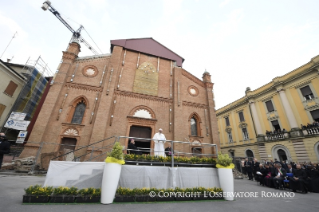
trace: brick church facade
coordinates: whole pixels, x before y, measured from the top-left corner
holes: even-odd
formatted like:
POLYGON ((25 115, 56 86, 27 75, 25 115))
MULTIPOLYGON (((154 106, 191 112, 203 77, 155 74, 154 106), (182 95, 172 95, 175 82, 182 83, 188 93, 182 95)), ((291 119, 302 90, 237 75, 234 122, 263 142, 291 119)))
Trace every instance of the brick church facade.
MULTIPOLYGON (((150 138, 162 127, 167 140, 190 141, 192 145, 187 145, 175 144, 173 149, 183 152, 191 152, 196 148, 204 153, 213 153, 213 148, 201 148, 203 143, 210 143, 219 145, 218 132, 213 93, 213 84, 209 73, 205 72, 201 80, 182 68, 184 59, 158 42, 151 38, 136 39, 111 40, 111 54, 82 57, 78 57, 81 46, 75 41, 70 43, 68 49, 63 52, 62 61, 32 132, 29 139, 30 143, 27 143, 21 157, 36 155, 39 145, 31 142, 42 142, 53 145, 43 145, 41 153, 49 153, 61 151, 61 147, 53 144, 72 144, 76 146, 85 146, 112 136, 126 136, 150 138)), ((153 142, 137 142, 137 146, 148 148, 153 148, 153 142)), ((96 145, 102 147, 115 140, 107 140, 96 145)), ((127 139, 120 140, 121 144, 127 146, 127 139)), ((91 148, 84 148, 81 152, 88 152, 91 148)))

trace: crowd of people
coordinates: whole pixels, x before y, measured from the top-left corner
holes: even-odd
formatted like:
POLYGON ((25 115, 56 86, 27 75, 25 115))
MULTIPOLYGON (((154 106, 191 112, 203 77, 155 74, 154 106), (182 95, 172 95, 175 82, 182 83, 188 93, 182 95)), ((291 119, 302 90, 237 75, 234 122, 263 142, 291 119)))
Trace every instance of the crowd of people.
POLYGON ((306 130, 309 135, 316 134, 318 134, 319 132, 319 123, 318 121, 314 121, 312 124, 308 123, 307 125, 302 125, 301 123, 301 128, 302 130, 306 130))
POLYGON ((277 139, 280 138, 278 139, 284 138, 284 134, 288 132, 284 129, 283 130, 279 129, 278 130, 270 131, 266 130, 266 136, 269 138, 273 138, 277 139))
POLYGON ((303 193, 312 192, 319 193, 319 164, 315 164, 310 162, 299 163, 283 161, 269 161, 265 160, 262 164, 255 159, 250 162, 247 157, 242 163, 242 169, 243 173, 248 175, 248 180, 254 180, 258 181, 260 185, 278 189, 290 188, 294 192, 299 191, 303 193))

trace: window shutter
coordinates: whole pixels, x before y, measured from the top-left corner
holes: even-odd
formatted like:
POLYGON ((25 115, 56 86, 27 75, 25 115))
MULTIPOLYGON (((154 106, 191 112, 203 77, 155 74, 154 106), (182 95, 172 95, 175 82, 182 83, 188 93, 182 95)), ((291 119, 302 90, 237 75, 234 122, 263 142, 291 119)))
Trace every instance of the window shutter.
POLYGON ((240 122, 244 122, 245 121, 244 117, 243 112, 239 112, 239 116, 240 122))
POLYGON ((314 120, 317 119, 319 119, 319 108, 318 110, 310 111, 311 114, 314 120))
POLYGON ((13 96, 13 95, 15 91, 18 86, 17 84, 12 81, 10 81, 5 91, 4 91, 7 95, 12 96, 13 96))
POLYGON ((266 102, 266 106, 269 113, 270 112, 274 111, 274 108, 271 100, 270 100, 266 102))
POLYGON ((229 117, 227 117, 225 118, 226 126, 230 126, 229 117))
POLYGON ((306 86, 300 89, 300 90, 303 96, 307 96, 312 94, 312 92, 309 86, 306 86))
POLYGON ((1 104, 0 105, 0 117, 1 117, 6 107, 5 105, 1 104))

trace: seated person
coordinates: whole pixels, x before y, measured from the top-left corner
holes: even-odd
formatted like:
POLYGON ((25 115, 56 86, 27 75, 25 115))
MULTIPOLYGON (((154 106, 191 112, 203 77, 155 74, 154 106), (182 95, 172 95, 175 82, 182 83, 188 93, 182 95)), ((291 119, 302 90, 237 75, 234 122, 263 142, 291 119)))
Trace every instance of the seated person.
POLYGON ((290 184, 290 186, 294 193, 295 192, 297 191, 295 190, 299 190, 303 193, 307 193, 307 190, 305 186, 305 181, 307 177, 305 170, 301 169, 301 165, 297 163, 296 168, 297 169, 293 169, 293 174, 294 176, 289 178, 290 184))
POLYGON ((264 176, 265 172, 265 167, 264 169, 263 164, 260 163, 258 167, 256 169, 256 174, 255 172, 256 180, 256 181, 260 182, 260 185, 263 185, 264 184, 264 180, 265 174, 264 176))
POLYGON ((286 175, 286 171, 282 166, 280 163, 276 163, 275 166, 273 174, 273 184, 277 190, 278 188, 282 189, 283 187, 283 182, 284 178, 286 175))
POLYGON ((166 149, 165 147, 165 152, 166 156, 172 156, 171 143, 168 143, 168 147, 166 149))
POLYGON ((128 148, 129 154, 133 154, 140 155, 143 153, 141 151, 137 151, 138 148, 135 146, 135 142, 134 139, 131 139, 129 142, 128 148))
POLYGON ((272 168, 270 166, 271 163, 269 163, 265 165, 264 174, 263 172, 264 178, 263 186, 264 185, 265 185, 269 187, 273 186, 272 185, 272 168))

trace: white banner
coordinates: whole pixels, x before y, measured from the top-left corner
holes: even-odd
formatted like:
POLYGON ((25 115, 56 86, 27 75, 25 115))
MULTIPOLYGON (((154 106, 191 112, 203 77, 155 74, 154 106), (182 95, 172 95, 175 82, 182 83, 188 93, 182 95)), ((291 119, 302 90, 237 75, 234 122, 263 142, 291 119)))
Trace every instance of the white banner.
POLYGON ((10 115, 9 119, 18 120, 24 120, 26 116, 26 113, 16 112, 12 112, 10 115))
POLYGON ((25 137, 21 137, 23 138, 17 138, 16 143, 24 143, 25 139, 25 137))
POLYGON ((26 130, 30 122, 31 121, 26 121, 16 120, 8 119, 4 127, 18 130, 26 130))

